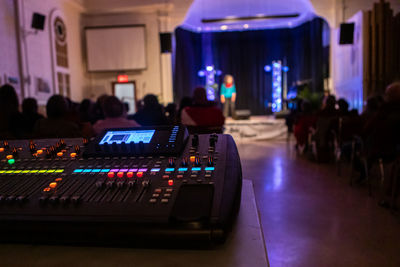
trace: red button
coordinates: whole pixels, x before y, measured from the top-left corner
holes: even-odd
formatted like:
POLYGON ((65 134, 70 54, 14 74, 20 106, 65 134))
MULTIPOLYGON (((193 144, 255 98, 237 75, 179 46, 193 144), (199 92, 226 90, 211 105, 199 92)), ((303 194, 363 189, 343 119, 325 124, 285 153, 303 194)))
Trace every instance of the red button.
POLYGON ((132 178, 133 176, 133 172, 127 172, 127 176, 128 178, 132 178))
POLYGON ((122 172, 118 172, 117 175, 120 179, 121 178, 124 176, 124 173, 122 172))
POLYGON ((109 172, 108 175, 109 178, 113 178, 115 174, 113 173, 115 172, 109 172))
POLYGON ((173 180, 168 180, 168 184, 169 186, 173 186, 173 180))
POLYGON ((141 178, 142 176, 143 178, 143 172, 137 172, 137 177, 141 178))

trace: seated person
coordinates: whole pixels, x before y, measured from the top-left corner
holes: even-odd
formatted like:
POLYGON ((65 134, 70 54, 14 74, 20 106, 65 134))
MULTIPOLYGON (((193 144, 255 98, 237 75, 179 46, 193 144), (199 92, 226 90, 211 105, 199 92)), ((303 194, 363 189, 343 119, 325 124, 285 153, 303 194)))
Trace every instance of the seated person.
POLYGON ((222 112, 219 108, 214 105, 215 103, 207 100, 206 91, 203 87, 199 87, 195 89, 193 97, 193 105, 183 109, 181 115, 181 120, 182 124, 189 126, 194 126, 217 127, 223 127, 225 119, 222 112))
POLYGON ((394 83, 388 86, 385 92, 385 100, 379 110, 366 124, 364 131, 364 139, 367 147, 369 158, 382 158, 385 160, 393 160, 400 151, 400 143, 399 139, 400 133, 400 82, 394 83))
MULTIPOLYGON (((364 142, 366 150, 368 169, 381 158, 384 163, 396 163, 395 160, 399 158, 400 152, 400 142, 399 138, 400 134, 400 82, 396 82, 388 86, 385 92, 384 98, 384 102, 375 116, 372 117, 366 124, 364 135, 364 142)), ((385 175, 385 179, 382 180, 381 189, 378 196, 380 205, 386 205, 391 200, 392 196, 393 188, 398 189, 396 182, 396 168, 393 167, 389 169, 385 175)), ((366 178, 365 173, 361 167, 361 174, 360 179, 361 181, 366 178)))
POLYGON ((32 136, 35 124, 37 121, 44 118, 44 116, 39 113, 38 112, 38 105, 36 99, 32 98, 27 98, 23 100, 22 107, 22 115, 24 123, 23 124, 24 129, 24 133, 26 137, 30 137, 32 136))
POLYGON ((337 132, 338 128, 337 125, 338 113, 335 107, 336 103, 336 99, 332 94, 326 98, 321 110, 317 114, 315 125, 315 132, 313 138, 316 144, 317 152, 319 161, 324 162, 328 162, 331 158, 333 154, 333 131, 337 132))
POLYGON ((337 102, 338 106, 338 111, 337 109, 338 116, 342 117, 349 116, 349 104, 344 98, 340 98, 337 102))
POLYGON ((34 136, 38 138, 50 138, 73 137, 80 137, 81 133, 77 124, 67 120, 66 118, 68 111, 68 107, 67 103, 65 99, 62 95, 53 95, 48 101, 46 107, 47 119, 41 119, 36 122, 34 128, 34 136))
POLYGON ((294 134, 296 138, 297 146, 299 146, 303 148, 307 145, 308 139, 308 135, 311 127, 315 124, 316 120, 316 118, 313 112, 311 103, 306 101, 305 101, 303 102, 302 103, 302 111, 298 116, 297 120, 294 127, 294 134))
POLYGON ((113 128, 121 128, 138 127, 140 126, 136 121, 127 119, 126 116, 124 105, 117 97, 113 96, 109 96, 104 99, 103 105, 102 109, 104 113, 105 119, 99 120, 95 123, 93 127, 96 134, 101 133, 104 129, 113 128))
POLYGON ((168 124, 168 120, 163 111, 163 107, 160 105, 156 96, 152 94, 149 94, 144 97, 143 102, 143 107, 138 110, 135 114, 128 116, 128 119, 134 120, 138 123, 143 126, 166 125, 168 124))
POLYGON ((0 87, 0 139, 8 139, 19 138, 23 137, 23 123, 22 116, 18 109, 19 108, 18 97, 16 93, 14 88, 10 85, 7 84, 0 87))

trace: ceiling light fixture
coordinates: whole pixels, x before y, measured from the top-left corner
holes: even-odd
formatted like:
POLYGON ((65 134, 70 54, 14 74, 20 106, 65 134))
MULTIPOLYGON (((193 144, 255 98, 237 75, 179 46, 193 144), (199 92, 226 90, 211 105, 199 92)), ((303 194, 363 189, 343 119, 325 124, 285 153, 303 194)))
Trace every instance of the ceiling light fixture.
POLYGON ((295 18, 300 16, 300 14, 296 13, 292 14, 272 15, 262 15, 260 14, 255 16, 237 17, 232 18, 232 16, 221 18, 202 19, 201 22, 204 23, 214 23, 218 22, 222 23, 229 22, 234 22, 248 20, 265 20, 280 19, 295 18))

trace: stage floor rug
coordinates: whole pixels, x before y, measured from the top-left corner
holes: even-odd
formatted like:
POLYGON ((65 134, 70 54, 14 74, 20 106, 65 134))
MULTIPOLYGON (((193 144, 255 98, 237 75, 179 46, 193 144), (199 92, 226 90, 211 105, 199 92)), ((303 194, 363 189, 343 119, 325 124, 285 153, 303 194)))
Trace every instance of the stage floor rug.
POLYGON ((268 140, 285 139, 287 135, 287 129, 284 119, 277 119, 273 116, 251 116, 249 120, 234 120, 231 118, 227 118, 225 122, 225 128, 224 133, 232 135, 236 142, 255 141, 268 140))

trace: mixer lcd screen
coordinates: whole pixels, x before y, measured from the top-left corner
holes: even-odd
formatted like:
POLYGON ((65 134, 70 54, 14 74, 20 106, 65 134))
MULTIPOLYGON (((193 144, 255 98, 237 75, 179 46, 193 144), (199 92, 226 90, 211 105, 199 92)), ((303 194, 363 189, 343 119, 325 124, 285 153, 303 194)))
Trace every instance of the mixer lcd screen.
POLYGON ((113 143, 120 144, 123 142, 126 143, 130 143, 132 142, 137 143, 141 142, 146 143, 150 143, 151 140, 155 132, 155 130, 127 130, 125 131, 119 130, 117 131, 107 131, 103 138, 102 139, 99 144, 102 145, 106 143, 111 144, 113 143))

